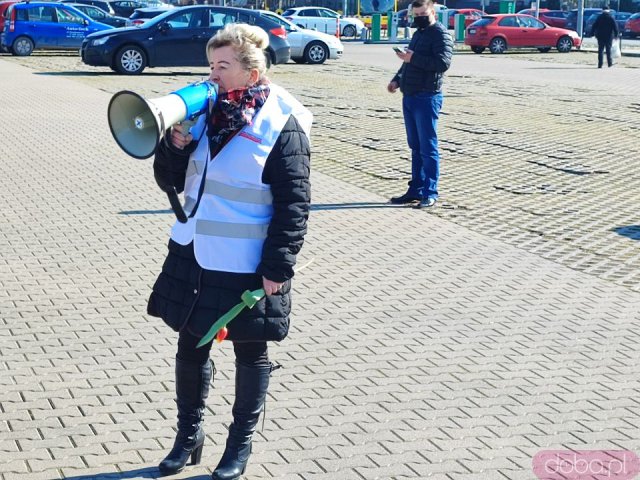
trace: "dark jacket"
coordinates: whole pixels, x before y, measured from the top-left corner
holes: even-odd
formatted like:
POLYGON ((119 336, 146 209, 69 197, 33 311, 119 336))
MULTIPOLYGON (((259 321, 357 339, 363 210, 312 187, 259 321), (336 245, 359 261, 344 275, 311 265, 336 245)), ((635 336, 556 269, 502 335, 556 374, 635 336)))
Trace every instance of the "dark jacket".
POLYGON ((441 23, 437 22, 428 27, 416 30, 409 44, 408 49, 414 51, 410 63, 403 63, 401 67, 392 80, 398 83, 400 88, 404 95, 412 95, 422 92, 440 92, 442 88, 443 74, 450 68, 453 52, 453 42, 451 36, 441 23))
POLYGON ((592 29, 594 36, 601 42, 608 42, 619 35, 619 31, 618 26, 615 20, 612 16, 609 11, 603 11, 594 22, 592 29))
MULTIPOLYGON (((284 287, 276 294, 263 298, 251 310, 247 309, 228 325, 228 339, 236 341, 282 340, 288 333, 291 304, 291 281, 297 255, 303 243, 310 206, 310 148, 307 138, 295 117, 291 116, 287 122, 266 161, 261 181, 271 186, 274 210, 262 252, 262 259, 255 274, 243 274, 205 270, 198 265, 193 253, 193 244, 183 246, 170 240, 169 252, 148 302, 148 314, 162 318, 175 331, 185 328, 193 335, 202 336, 218 318, 239 302, 242 291, 262 288, 262 276, 273 281, 285 282, 284 287)), ((154 173, 159 186, 174 185, 179 192, 183 191, 189 155, 197 142, 193 142, 187 150, 181 151, 162 143, 157 150, 154 163, 154 173)))

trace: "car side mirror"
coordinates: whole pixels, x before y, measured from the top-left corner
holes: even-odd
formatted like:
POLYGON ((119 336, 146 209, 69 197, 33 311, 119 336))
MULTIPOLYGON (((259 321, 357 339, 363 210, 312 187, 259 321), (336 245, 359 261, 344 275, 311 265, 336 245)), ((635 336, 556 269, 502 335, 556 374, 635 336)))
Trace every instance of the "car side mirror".
POLYGON ((85 25, 85 26, 89 25, 89 21, 85 19, 83 19, 83 25, 85 25))
POLYGON ((170 24, 166 22, 162 22, 158 27, 159 31, 163 32, 164 33, 168 31, 172 28, 170 24))

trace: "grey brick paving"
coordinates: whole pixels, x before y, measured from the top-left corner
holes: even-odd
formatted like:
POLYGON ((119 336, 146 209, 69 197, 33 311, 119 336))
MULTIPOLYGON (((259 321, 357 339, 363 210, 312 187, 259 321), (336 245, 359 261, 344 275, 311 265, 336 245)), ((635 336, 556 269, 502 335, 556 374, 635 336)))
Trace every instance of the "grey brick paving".
MULTIPOLYGON (((542 448, 623 448, 640 452, 640 425, 638 247, 633 228, 637 204, 634 139, 638 86, 630 84, 618 100, 600 101, 586 81, 582 97, 560 88, 549 93, 541 75, 528 87, 540 99, 529 126, 514 121, 531 102, 514 80, 451 78, 443 125, 446 157, 442 205, 430 214, 385 206, 383 197, 400 189, 408 171, 397 103, 381 106, 380 80, 388 71, 331 63, 317 70, 288 65, 274 74, 312 106, 318 122, 314 135, 313 210, 309 236, 300 262, 315 260, 297 279, 291 338, 272 348, 272 358, 285 366, 275 374, 269 396, 265 429, 257 435, 253 460, 245 478, 310 479, 532 479, 531 458, 542 448), (553 158, 552 141, 566 146, 564 158, 553 158), (535 126, 548 125, 544 139, 536 135, 535 126), (626 224, 625 236, 611 233, 626 224), (566 178, 568 168, 583 171, 566 178), (487 204, 473 203, 480 194, 487 204), (598 135, 588 125, 597 121, 598 135), (551 106, 561 97, 563 108, 551 106), (490 118, 492 127, 477 122, 490 118)), ((24 59, 0 58, 0 127, 3 135, 0 222, 0 389, 0 480, 155 478, 155 466, 171 443, 175 424, 171 374, 176 338, 167 328, 144 315, 146 296, 163 259, 171 216, 151 177, 151 163, 125 158, 110 137, 104 111, 112 92, 125 87, 156 96, 201 76, 168 71, 132 79, 113 75, 41 75, 36 70, 59 72, 72 56, 38 55, 24 59)), ((213 351, 218 373, 207 410, 207 445, 202 464, 174 477, 206 479, 223 449, 232 396, 232 354, 225 343, 213 351)))

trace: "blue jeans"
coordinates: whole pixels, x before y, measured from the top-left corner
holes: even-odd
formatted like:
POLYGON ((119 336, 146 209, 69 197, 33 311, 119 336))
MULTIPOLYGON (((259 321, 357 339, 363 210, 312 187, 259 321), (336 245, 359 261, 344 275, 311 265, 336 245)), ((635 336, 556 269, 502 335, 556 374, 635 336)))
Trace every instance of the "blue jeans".
POLYGON ((442 107, 443 99, 442 93, 435 93, 426 92, 403 97, 403 112, 408 144, 412 153, 412 176, 407 194, 423 198, 438 198, 437 186, 438 182, 440 161, 438 148, 437 131, 437 122, 442 107))

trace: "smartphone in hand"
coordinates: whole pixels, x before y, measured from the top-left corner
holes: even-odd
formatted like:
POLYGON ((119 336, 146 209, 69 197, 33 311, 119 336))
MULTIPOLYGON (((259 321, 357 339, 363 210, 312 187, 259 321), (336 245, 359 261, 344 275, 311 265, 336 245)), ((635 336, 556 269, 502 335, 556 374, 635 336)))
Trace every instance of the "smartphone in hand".
POLYGON ((405 49, 403 48, 397 47, 399 46, 394 46, 393 49, 396 53, 405 53, 405 49))

